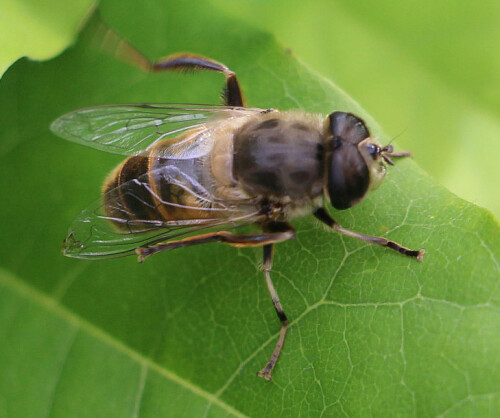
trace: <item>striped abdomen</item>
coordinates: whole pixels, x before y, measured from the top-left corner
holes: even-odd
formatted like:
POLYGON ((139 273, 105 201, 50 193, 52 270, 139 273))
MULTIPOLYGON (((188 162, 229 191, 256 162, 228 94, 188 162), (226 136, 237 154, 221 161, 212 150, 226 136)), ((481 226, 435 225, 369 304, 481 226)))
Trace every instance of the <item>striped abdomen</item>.
MULTIPOLYGON (((127 159, 110 174, 103 187, 103 201, 105 214, 118 226, 125 229, 137 230, 148 229, 155 226, 160 226, 160 222, 199 219, 209 219, 217 217, 217 212, 207 210, 207 201, 198 199, 194 193, 200 195, 199 191, 193 190, 185 179, 194 177, 197 168, 195 159, 177 160, 134 156, 127 159), (186 188, 179 186, 181 182, 186 188)), ((164 144, 160 143, 155 146, 155 155, 159 155, 157 147, 167 147, 167 140, 164 144)), ((168 141, 169 147, 172 141, 168 141)))

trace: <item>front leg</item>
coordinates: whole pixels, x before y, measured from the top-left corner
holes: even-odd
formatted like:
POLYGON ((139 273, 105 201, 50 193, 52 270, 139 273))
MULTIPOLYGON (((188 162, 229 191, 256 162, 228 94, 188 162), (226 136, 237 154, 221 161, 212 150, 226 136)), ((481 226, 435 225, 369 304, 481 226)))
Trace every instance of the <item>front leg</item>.
POLYGON ((422 261, 425 251, 424 249, 416 250, 411 250, 393 241, 388 240, 385 238, 367 235, 353 231, 344 228, 331 217, 325 208, 319 208, 314 213, 315 217, 327 225, 335 231, 345 235, 353 237, 369 243, 378 245, 389 248, 403 255, 416 258, 418 261, 422 261))

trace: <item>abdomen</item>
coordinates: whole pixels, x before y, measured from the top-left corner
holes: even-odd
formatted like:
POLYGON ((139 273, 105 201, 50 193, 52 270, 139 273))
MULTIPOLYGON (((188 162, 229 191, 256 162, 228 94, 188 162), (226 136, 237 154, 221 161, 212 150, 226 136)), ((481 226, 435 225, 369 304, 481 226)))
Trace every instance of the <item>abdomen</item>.
MULTIPOLYGON (((127 159, 110 174, 103 186, 103 202, 105 214, 112 220, 116 219, 115 224, 119 227, 140 230, 154 226, 166 221, 176 221, 213 218, 218 216, 218 212, 209 210, 209 203, 205 200, 200 200, 191 192, 188 184, 184 187, 179 186, 186 178, 191 178, 196 164, 196 160, 177 160, 134 156, 127 159)), ((154 147, 170 146, 172 141, 164 141, 165 145, 160 143, 154 147)))

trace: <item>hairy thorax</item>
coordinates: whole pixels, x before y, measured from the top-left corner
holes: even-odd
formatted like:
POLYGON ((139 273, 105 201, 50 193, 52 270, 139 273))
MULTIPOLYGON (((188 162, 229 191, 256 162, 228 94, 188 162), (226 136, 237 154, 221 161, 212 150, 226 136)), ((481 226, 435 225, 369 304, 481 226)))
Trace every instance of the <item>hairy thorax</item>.
POLYGON ((277 113, 273 112, 258 120, 250 120, 237 131, 234 136, 234 152, 233 175, 243 189, 252 195, 258 195, 271 200, 299 206, 315 199, 321 195, 323 186, 322 157, 323 138, 321 133, 322 121, 317 117, 296 112, 283 112, 277 113))

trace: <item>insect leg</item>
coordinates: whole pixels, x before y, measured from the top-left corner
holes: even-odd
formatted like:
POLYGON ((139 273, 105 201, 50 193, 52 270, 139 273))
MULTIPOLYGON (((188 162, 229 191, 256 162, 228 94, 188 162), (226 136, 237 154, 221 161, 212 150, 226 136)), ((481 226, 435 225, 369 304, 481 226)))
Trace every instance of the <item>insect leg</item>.
POLYGON ((206 70, 219 72, 224 74, 226 78, 226 84, 222 94, 225 105, 229 106, 244 107, 245 103, 236 74, 225 65, 214 60, 200 55, 187 53, 177 53, 154 63, 152 67, 153 71, 173 70, 198 71, 206 70))
POLYGON ((263 246, 263 264, 262 269, 264 273, 266 282, 274 307, 282 325, 278 341, 269 361, 263 369, 257 375, 269 381, 271 380, 271 373, 278 359, 284 344, 286 334, 289 323, 271 279, 270 274, 272 266, 272 260, 274 244, 294 238, 296 234, 295 230, 288 224, 284 222, 273 222, 264 225, 264 233, 260 235, 237 235, 225 231, 203 234, 179 240, 162 243, 146 248, 137 248, 136 252, 139 256, 139 261, 143 261, 147 257, 161 251, 194 245, 212 242, 221 242, 238 247, 242 247, 263 246))
POLYGON ((271 373, 280 355, 285 339, 289 322, 280 302, 278 295, 271 280, 270 273, 272 266, 272 260, 274 249, 274 244, 268 244, 263 247, 263 264, 262 269, 264 273, 266 282, 274 307, 282 325, 280 332, 279 338, 270 359, 262 370, 258 372, 258 376, 262 377, 268 381, 272 380, 271 373))
POLYGON ((267 245, 288 240, 295 237, 295 231, 290 226, 290 229, 274 232, 259 234, 238 235, 225 231, 219 231, 193 236, 179 240, 176 240, 163 243, 159 243, 145 248, 141 247, 135 250, 139 257, 138 258, 141 263, 145 258, 157 253, 163 251, 184 247, 213 242, 222 242, 237 247, 251 247, 267 245))
POLYGON ((102 22, 100 22, 95 34, 94 41, 98 48, 106 51, 112 54, 119 59, 127 63, 149 72, 166 71, 197 71, 204 70, 220 72, 224 74, 226 78, 226 84, 222 94, 225 105, 229 106, 244 107, 245 103, 236 74, 225 65, 214 60, 200 55, 188 53, 180 53, 169 56, 158 61, 151 61, 145 55, 117 33, 102 22))
POLYGON ((345 235, 353 237, 369 243, 378 245, 389 248, 406 256, 413 257, 422 262, 425 251, 424 249, 416 250, 411 250, 393 241, 388 240, 385 238, 367 235, 353 231, 344 228, 331 217, 325 208, 319 208, 314 213, 315 217, 327 225, 335 231, 345 235))

